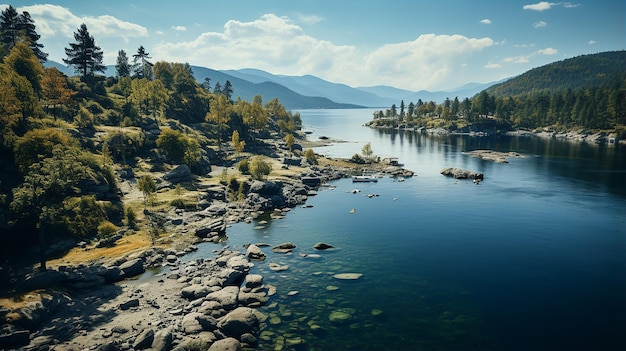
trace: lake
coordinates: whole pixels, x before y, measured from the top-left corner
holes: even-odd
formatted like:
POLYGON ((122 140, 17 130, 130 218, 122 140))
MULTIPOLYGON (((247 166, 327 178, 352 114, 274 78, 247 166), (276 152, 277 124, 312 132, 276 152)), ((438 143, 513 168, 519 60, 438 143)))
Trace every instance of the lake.
MULTIPOLYGON (((386 177, 375 183, 353 183, 348 179, 334 181, 335 189, 324 188, 306 202, 313 207, 293 209, 286 217, 263 225, 240 223, 228 228, 229 245, 241 249, 242 244, 263 242, 275 245, 289 240, 298 246, 292 255, 274 254, 266 247, 267 261, 256 262, 252 272, 263 274, 265 283, 275 286, 278 291, 261 310, 269 317, 260 342, 263 349, 308 350, 626 350, 626 148, 618 146, 597 145, 527 137, 503 137, 436 136, 404 132, 385 132, 362 127, 374 110, 300 110, 310 140, 323 136, 344 141, 315 151, 332 157, 351 157, 369 142, 376 156, 395 157, 417 175, 402 182, 386 177), (524 158, 510 158, 507 165, 484 161, 463 153, 477 149, 519 152, 524 158), (457 167, 484 173, 486 179, 479 184, 443 177, 439 172, 445 167, 457 167), (362 273, 358 280, 339 280, 332 276, 339 273, 362 273), (337 247, 333 250, 316 252, 312 245, 324 241, 337 247), (290 265, 288 270, 276 273, 268 269, 270 262, 290 265), (303 257, 299 254, 317 254, 321 257, 303 257)), ((200 249, 209 257, 216 244, 202 244, 200 249)))

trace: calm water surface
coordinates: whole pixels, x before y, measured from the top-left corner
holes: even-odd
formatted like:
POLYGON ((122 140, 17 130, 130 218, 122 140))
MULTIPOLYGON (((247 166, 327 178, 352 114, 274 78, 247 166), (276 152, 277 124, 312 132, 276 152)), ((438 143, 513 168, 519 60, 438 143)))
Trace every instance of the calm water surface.
MULTIPOLYGON (((267 261, 257 262, 253 271, 264 275, 265 283, 275 285, 279 291, 261 311, 273 318, 267 321, 261 344, 265 349, 328 350, 626 350, 626 152, 624 148, 532 138, 472 138, 465 136, 430 136, 411 133, 387 133, 360 126, 371 118, 373 110, 300 110, 310 140, 323 136, 346 141, 315 150, 329 156, 350 157, 369 141, 376 156, 395 156, 418 175, 401 183, 387 177, 376 183, 354 184, 348 179, 334 182, 336 189, 323 189, 306 203, 314 207, 293 209, 285 218, 264 224, 237 224, 228 229, 229 245, 239 247, 247 242, 277 244, 290 240, 298 246, 292 255, 273 254, 266 248, 267 261), (504 165, 475 159, 462 152, 477 149, 520 152, 525 158, 514 158, 504 165), (479 185, 440 176, 439 171, 446 167, 459 167, 484 173, 486 179, 479 185), (332 277, 337 273, 363 273, 357 281, 341 281, 332 277), (312 246, 321 240, 338 247, 333 251, 315 252, 312 246), (289 270, 277 273, 268 269, 269 261, 290 265, 289 270), (342 323, 329 321, 330 314, 339 311, 351 317, 342 323), (301 254, 321 254, 319 258, 301 257, 301 254), (352 188, 362 191, 353 195, 352 188)), ((208 257, 215 246, 208 244, 201 249, 208 257)))

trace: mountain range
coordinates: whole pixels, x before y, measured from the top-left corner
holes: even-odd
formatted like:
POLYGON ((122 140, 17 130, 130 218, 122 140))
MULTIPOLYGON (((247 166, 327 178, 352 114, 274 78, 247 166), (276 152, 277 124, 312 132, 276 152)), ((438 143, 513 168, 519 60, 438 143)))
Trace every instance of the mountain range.
MULTIPOLYGON (((330 82, 312 75, 295 76, 275 75, 265 71, 256 69, 218 70, 197 66, 191 66, 195 77, 198 82, 204 82, 205 78, 209 78, 212 86, 219 82, 222 87, 228 79, 232 85, 234 92, 232 97, 251 101, 255 95, 261 95, 265 102, 277 97, 287 109, 307 109, 318 108, 329 109, 375 107, 387 108, 394 104, 399 105, 402 100, 406 102, 429 101, 440 103, 447 99, 457 97, 461 100, 472 96, 498 82, 482 84, 478 83, 470 83, 453 90, 432 92, 423 90, 414 92, 389 86, 353 87, 343 84, 330 82)), ((45 67, 55 67, 68 76, 75 75, 74 69, 54 61, 47 61, 45 67)), ((116 76, 114 65, 108 65, 105 72, 105 76, 116 76)))

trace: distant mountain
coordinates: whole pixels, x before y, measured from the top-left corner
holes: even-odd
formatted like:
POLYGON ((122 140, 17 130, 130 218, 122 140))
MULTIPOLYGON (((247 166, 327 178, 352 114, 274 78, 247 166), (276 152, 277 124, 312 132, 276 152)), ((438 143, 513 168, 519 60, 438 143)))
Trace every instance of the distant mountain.
POLYGON ((487 88, 486 92, 497 97, 502 97, 524 95, 535 92, 552 93, 585 88, 611 88, 617 86, 626 79, 626 51, 613 51, 594 54, 584 55, 552 63, 532 69, 518 76, 487 88))
POLYGON ((344 84, 333 83, 312 75, 296 76, 276 75, 257 69, 243 69, 239 70, 229 70, 221 72, 256 83, 271 82, 282 85, 293 91, 306 96, 318 96, 327 98, 333 101, 371 107, 389 106, 396 102, 391 99, 379 96, 377 94, 354 88, 344 84))
MULTIPOLYGON (((245 100, 252 101, 255 95, 261 95, 265 102, 277 97, 287 109, 309 109, 320 108, 329 109, 352 108, 361 108, 365 106, 349 103, 338 103, 326 97, 312 96, 307 96, 298 93, 280 84, 270 81, 257 79, 253 79, 254 82, 224 72, 197 66, 192 66, 193 73, 197 81, 203 82, 206 77, 211 78, 211 85, 213 86, 218 82, 223 86, 228 79, 232 85, 234 90, 233 97, 240 97, 245 100)), ((251 77, 246 78, 251 79, 251 77)))
POLYGON ((437 103, 442 103, 446 98, 450 98, 452 100, 457 97, 461 100, 472 97, 481 91, 498 82, 493 82, 489 83, 469 83, 450 91, 435 91, 435 92, 424 90, 414 92, 389 86, 358 87, 357 89, 369 92, 392 101, 388 106, 392 104, 399 104, 399 102, 403 100, 407 103, 412 102, 416 102, 420 99, 425 102, 429 101, 433 101, 437 103))

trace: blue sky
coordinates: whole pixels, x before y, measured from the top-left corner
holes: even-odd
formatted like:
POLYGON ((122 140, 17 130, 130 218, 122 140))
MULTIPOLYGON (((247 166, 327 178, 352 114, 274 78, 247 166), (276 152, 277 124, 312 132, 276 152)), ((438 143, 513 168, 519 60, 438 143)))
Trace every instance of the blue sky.
POLYGON ((119 50, 125 50, 130 57, 141 44, 151 55, 153 61, 183 62, 215 69, 258 68, 275 74, 294 75, 311 74, 330 81, 355 86, 387 85, 410 90, 449 90, 471 82, 486 83, 517 75, 538 66, 583 54, 626 49, 626 2, 622 0, 584 0, 572 2, 560 2, 504 0, 379 1, 367 0, 313 0, 163 1, 155 0, 59 1, 47 2, 39 0, 7 3, 21 11, 28 11, 34 19, 49 59, 60 62, 65 57, 64 50, 73 39, 73 33, 83 22, 105 54, 104 64, 114 64, 119 50))

